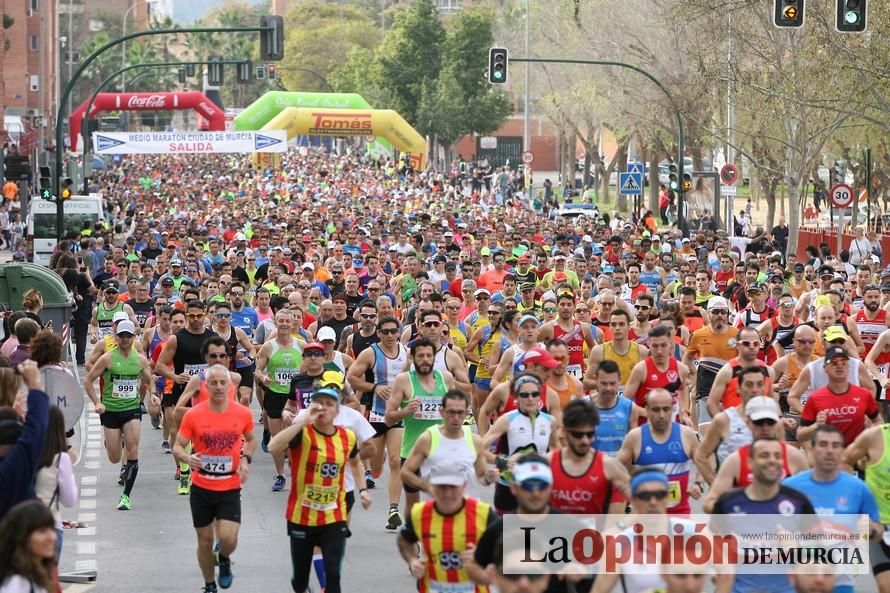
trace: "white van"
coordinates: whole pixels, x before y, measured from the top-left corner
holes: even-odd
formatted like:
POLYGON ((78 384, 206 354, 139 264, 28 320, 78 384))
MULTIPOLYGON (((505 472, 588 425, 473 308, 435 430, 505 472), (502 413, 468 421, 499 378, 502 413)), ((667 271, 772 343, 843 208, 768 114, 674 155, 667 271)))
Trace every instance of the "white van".
MULTIPOLYGON (((56 217, 56 204, 36 197, 31 198, 27 219, 28 247, 28 259, 36 264, 47 265, 57 244, 56 217)), ((91 229, 98 222, 104 219, 103 200, 100 194, 91 194, 87 196, 73 196, 64 203, 64 232, 83 230, 85 222, 89 221, 91 229)))

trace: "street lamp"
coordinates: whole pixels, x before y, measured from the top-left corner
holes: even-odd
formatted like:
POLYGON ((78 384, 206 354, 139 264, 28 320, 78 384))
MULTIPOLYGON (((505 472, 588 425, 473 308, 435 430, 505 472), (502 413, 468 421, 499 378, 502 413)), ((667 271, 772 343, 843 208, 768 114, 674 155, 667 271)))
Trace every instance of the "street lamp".
MULTIPOLYGON (((122 37, 126 37, 127 33, 127 22, 130 14, 135 8, 141 4, 145 4, 150 5, 156 2, 158 0, 136 0, 124 13, 122 24, 122 37)), ((127 46, 126 41, 121 43, 122 51, 122 60, 121 67, 124 68, 126 66, 127 58, 126 50, 127 46)), ((125 76, 122 76, 121 81, 121 92, 126 92, 126 80, 125 76)))

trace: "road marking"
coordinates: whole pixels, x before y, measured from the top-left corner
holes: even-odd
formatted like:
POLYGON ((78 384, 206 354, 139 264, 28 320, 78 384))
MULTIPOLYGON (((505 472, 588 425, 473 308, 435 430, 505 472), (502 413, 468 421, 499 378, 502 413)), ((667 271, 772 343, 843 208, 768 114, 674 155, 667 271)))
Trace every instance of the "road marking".
POLYGON ((86 457, 89 458, 97 458, 100 456, 100 452, 98 448, 99 447, 93 448, 88 445, 88 449, 86 452, 86 457))
POLYGON ((97 508, 97 502, 94 498, 93 500, 81 500, 79 506, 81 509, 88 510, 93 510, 97 508))
POLYGON ((96 586, 92 583, 88 584, 82 583, 73 583, 66 586, 61 589, 66 593, 85 593, 91 590, 96 586))
POLYGON ((81 476, 81 486, 92 486, 98 484, 98 476, 93 475, 91 476, 81 476))
POLYGON ((97 570, 97 563, 95 559, 91 559, 89 560, 82 560, 76 561, 75 566, 76 571, 97 570))
POLYGON ((76 535, 80 536, 85 537, 95 536, 96 532, 96 527, 84 527, 75 529, 76 535))
POLYGON ((78 555, 95 555, 96 551, 96 542, 77 542, 77 551, 78 555))
POLYGON ((77 517, 77 521, 83 523, 87 524, 96 520, 96 513, 79 513, 77 517))
POLYGON ((86 461, 84 464, 85 469, 88 469, 95 470, 99 469, 100 465, 99 461, 95 460, 90 460, 92 461, 86 461))
POLYGON ((97 494, 97 488, 82 488, 80 492, 80 497, 82 498, 95 497, 97 494))

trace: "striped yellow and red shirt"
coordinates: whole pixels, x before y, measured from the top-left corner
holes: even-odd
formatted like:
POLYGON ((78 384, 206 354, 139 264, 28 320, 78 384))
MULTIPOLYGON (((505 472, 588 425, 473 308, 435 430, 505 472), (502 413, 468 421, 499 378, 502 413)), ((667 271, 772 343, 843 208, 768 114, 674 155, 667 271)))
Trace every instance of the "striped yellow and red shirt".
POLYGON ((350 430, 342 427, 335 427, 337 431, 330 435, 319 432, 310 423, 291 441, 289 455, 292 479, 292 485, 286 509, 287 521, 303 526, 314 527, 347 521, 346 505, 345 473, 349 459, 357 455, 356 435, 350 430))
POLYGON ((473 498, 467 497, 460 511, 451 515, 443 515, 436 510, 434 499, 415 504, 401 534, 409 541, 421 543, 427 562, 427 572, 418 583, 418 593, 435 593, 441 591, 451 591, 463 593, 488 593, 488 586, 473 583, 460 558, 460 554, 470 546, 476 544, 485 530, 495 519, 495 515, 488 504, 473 498))

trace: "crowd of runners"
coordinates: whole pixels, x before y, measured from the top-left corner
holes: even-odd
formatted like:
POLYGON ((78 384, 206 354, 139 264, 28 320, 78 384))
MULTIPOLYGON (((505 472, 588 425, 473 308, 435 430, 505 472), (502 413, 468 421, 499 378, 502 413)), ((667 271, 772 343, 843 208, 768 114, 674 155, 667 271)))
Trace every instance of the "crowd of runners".
MULTIPOLYGON (((139 513, 139 457, 169 454, 176 495, 189 496, 204 593, 231 587, 242 499, 255 487, 289 492, 282 502, 293 566, 291 585, 297 593, 307 591, 313 572, 326 593, 338 593, 348 540, 376 535, 349 529, 355 503, 379 518, 379 530, 397 532, 398 551, 422 593, 595 591, 696 593, 711 585, 707 574, 674 575, 623 567, 622 573, 585 578, 505 574, 501 543, 504 514, 660 514, 679 519, 694 512, 769 514, 867 514, 873 523, 870 547, 874 589, 890 592, 890 455, 886 397, 890 356, 890 274, 878 254, 818 253, 804 261, 783 252, 788 230, 744 239, 707 229, 691 237, 606 213, 574 218, 559 216, 550 196, 529 195, 520 176, 458 159, 446 174, 416 173, 405 164, 305 151, 286 153, 280 171, 255 170, 246 157, 145 157, 128 160, 96 181, 113 217, 112 223, 70 234, 52 263, 79 300, 72 332, 87 397, 101 418, 109 462, 120 465, 118 509, 139 513), (160 451, 140 447, 140 431, 150 426, 164 434, 160 451), (248 477, 258 455, 272 456, 273 474, 248 477)), ((811 573, 717 575, 718 592, 853 592, 852 575, 811 573)))

